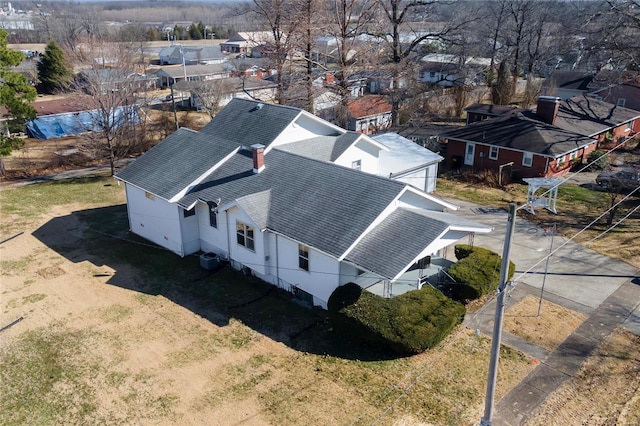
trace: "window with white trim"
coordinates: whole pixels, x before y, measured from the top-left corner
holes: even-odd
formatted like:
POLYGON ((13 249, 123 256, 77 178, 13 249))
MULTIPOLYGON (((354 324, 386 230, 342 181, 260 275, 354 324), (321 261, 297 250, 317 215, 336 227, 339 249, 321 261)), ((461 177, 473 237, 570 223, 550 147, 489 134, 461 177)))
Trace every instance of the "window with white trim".
POLYGON ((576 151, 574 151, 569 154, 569 160, 571 161, 576 159, 577 157, 578 152, 576 151))
POLYGON ((489 155, 489 159, 493 160, 497 160, 498 158, 499 148, 496 146, 491 146, 490 148, 489 155))
POLYGON ((563 156, 556 158, 556 164, 558 168, 563 168, 565 165, 565 161, 566 157, 564 154, 563 156))
POLYGON ((626 99, 624 98, 619 98, 617 101, 617 106, 621 107, 625 107, 626 101, 626 99))
POLYGON ((301 244, 299 244, 298 249, 299 264, 299 268, 306 271, 309 271, 309 247, 305 245, 301 244))
POLYGON ((357 160, 352 162, 351 168, 357 170, 361 170, 361 160, 357 160))
POLYGON ((633 121, 629 121, 631 122, 626 123, 625 131, 631 131, 633 127, 633 121))
POLYGON ((209 222, 211 227, 217 228, 217 207, 213 205, 208 205, 209 215, 209 222))
POLYGON ((531 167, 533 162, 533 154, 529 152, 524 152, 523 154, 522 165, 527 167, 531 167))
POLYGON ((254 233, 254 229, 250 226, 238 221, 236 222, 237 238, 237 243, 240 245, 245 247, 250 250, 255 251, 254 233))

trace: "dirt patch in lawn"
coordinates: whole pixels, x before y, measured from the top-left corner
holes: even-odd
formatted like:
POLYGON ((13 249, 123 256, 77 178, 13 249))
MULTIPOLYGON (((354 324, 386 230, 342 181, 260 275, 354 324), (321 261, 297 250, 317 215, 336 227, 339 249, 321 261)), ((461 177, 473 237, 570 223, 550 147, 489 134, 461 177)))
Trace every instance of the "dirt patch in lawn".
POLYGON ((640 344, 640 337, 622 329, 617 329, 601 343, 595 354, 588 359, 579 373, 566 382, 545 401, 526 422, 527 426, 547 425, 640 425, 640 357, 638 351, 640 344))
POLYGON ((504 329, 510 333, 520 337, 531 343, 550 351, 556 348, 578 327, 582 324, 587 317, 586 315, 555 304, 543 299, 538 316, 539 298, 528 295, 506 310, 504 321, 504 329))

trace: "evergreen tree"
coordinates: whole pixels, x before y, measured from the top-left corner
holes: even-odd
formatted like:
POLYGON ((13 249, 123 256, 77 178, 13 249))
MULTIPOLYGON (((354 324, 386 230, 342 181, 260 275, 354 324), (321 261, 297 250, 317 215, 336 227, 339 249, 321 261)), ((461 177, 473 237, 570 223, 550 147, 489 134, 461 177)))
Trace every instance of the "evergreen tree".
POLYGON ((45 48, 45 52, 38 63, 37 66, 40 83, 39 87, 42 92, 51 94, 56 92, 68 90, 72 82, 73 74, 67 60, 64 52, 55 41, 50 41, 45 48))
POLYGON ((18 66, 25 57, 21 52, 7 49, 7 33, 4 29, 0 29, 0 105, 6 110, 1 117, 7 119, 0 128, 0 175, 4 172, 1 156, 6 156, 22 145, 23 141, 18 138, 11 137, 9 132, 18 131, 23 131, 25 122, 36 117, 36 111, 30 104, 38 97, 35 89, 29 85, 28 80, 22 75, 12 70, 12 67, 18 66))

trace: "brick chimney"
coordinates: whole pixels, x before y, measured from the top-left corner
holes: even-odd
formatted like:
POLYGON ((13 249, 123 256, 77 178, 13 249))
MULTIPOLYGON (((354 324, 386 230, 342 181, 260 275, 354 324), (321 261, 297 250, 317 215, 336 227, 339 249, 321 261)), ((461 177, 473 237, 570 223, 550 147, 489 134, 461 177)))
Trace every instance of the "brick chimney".
POLYGON ((264 150, 265 146, 261 144, 255 144, 251 146, 253 157, 253 172, 257 174, 265 169, 264 158, 264 150))
POLYGON ((326 73, 325 71, 325 83, 328 84, 334 84, 335 81, 333 73, 327 71, 326 73))
POLYGON ((540 120, 548 124, 555 124, 559 107, 560 99, 559 97, 551 96, 538 96, 536 114, 540 120))

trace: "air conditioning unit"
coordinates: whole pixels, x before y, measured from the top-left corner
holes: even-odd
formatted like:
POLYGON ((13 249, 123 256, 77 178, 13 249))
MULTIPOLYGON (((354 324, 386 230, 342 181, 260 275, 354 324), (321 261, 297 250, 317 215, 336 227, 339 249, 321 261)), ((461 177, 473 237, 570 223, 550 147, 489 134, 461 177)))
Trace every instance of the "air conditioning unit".
POLYGON ((200 255, 200 265, 203 269, 211 271, 216 269, 220 264, 220 260, 215 253, 204 253, 200 255))

